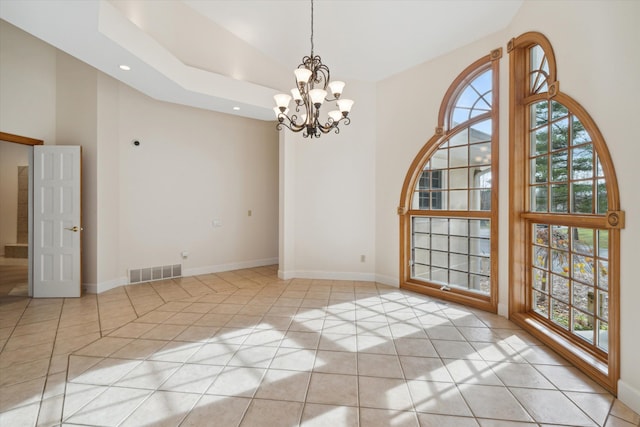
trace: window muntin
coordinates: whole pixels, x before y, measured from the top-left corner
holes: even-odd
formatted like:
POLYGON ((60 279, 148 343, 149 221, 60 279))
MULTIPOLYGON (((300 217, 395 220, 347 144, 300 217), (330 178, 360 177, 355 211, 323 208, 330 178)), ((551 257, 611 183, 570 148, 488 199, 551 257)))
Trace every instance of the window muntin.
POLYGON ((510 153, 510 265, 523 267, 510 268, 510 319, 561 354, 614 394, 619 376, 619 295, 620 230, 624 227, 625 212, 621 211, 615 170, 605 141, 595 123, 581 105, 561 91, 556 76, 556 62, 550 42, 541 33, 529 32, 509 41, 511 82, 510 153))
POLYGON ((492 178, 495 174, 494 161, 495 139, 493 133, 496 114, 493 108, 495 94, 493 84, 497 68, 489 59, 458 77, 459 84, 450 89, 450 99, 444 101, 446 129, 430 151, 430 155, 423 160, 413 189, 410 203, 411 214, 408 226, 409 250, 409 279, 439 288, 443 286, 473 294, 472 298, 491 296, 494 283, 492 279, 492 234, 496 234, 496 215, 491 211, 495 190, 492 184, 492 178))
POLYGON ((608 252, 609 230, 534 223, 531 226, 532 239, 531 244, 532 310, 572 334, 606 352, 608 348, 608 334, 609 297, 608 288, 608 252))
POLYGON ((534 212, 589 214, 605 214, 608 209, 606 183, 604 173, 590 137, 580 120, 559 102, 552 100, 542 100, 529 105, 530 117, 530 144, 529 153, 530 175, 529 180, 530 210, 534 212))
POLYGON ((483 294, 490 294, 491 272, 491 225, 489 219, 471 219, 460 217, 413 216, 411 225, 412 249, 412 258, 411 277, 417 279, 428 281, 438 285, 451 286, 483 294))

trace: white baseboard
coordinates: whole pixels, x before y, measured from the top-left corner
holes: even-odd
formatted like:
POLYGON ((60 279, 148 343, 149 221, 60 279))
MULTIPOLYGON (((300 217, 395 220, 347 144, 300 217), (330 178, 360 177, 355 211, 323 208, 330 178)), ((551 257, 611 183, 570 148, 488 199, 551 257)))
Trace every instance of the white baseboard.
MULTIPOLYGON (((270 258, 266 259, 247 261, 196 268, 188 269, 183 269, 183 277, 221 272, 249 268, 259 267, 277 264, 278 262, 278 258, 270 258)), ((123 277, 114 279, 96 284, 82 284, 83 292, 89 294, 97 294, 102 293, 120 286, 128 285, 128 277, 123 277)))
POLYGON ((278 258, 269 258, 265 259, 245 261, 203 267, 193 268, 187 268, 183 269, 183 276, 190 276, 223 272, 249 268, 261 267, 278 264, 278 258))
POLYGON ((626 405, 636 413, 640 413, 640 390, 633 387, 622 380, 618 380, 618 399, 626 405))
POLYGON ((83 284, 82 287, 84 293, 91 294, 97 294, 102 293, 115 288, 121 286, 128 284, 128 280, 127 277, 123 277, 114 279, 96 284, 83 284))
POLYGON ((295 272, 288 271, 278 270, 278 278, 280 278, 282 280, 289 280, 295 278, 295 272))
POLYGON ((284 277, 292 275, 288 278, 314 279, 325 280, 340 280, 363 281, 374 281, 376 276, 372 273, 348 272, 339 272, 317 271, 298 270, 293 272, 282 272, 284 277))
POLYGON ((379 274, 375 274, 375 281, 386 285, 394 287, 399 288, 399 281, 398 277, 393 277, 379 274))

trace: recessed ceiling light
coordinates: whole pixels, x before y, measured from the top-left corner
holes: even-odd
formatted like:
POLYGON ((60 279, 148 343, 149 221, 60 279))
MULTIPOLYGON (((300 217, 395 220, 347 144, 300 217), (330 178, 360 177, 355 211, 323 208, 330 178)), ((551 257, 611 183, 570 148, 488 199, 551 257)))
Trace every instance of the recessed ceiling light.
POLYGON ((119 66, 120 69, 126 71, 127 71, 131 70, 130 66, 123 64, 119 66))
POLYGON ((234 105, 233 110, 238 111, 240 110, 240 107, 239 106, 235 106, 234 105))

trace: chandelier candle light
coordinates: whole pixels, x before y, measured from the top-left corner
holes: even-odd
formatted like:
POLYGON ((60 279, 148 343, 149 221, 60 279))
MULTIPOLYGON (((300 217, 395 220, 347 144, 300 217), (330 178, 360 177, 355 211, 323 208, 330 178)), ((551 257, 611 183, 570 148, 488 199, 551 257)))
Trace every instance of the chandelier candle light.
POLYGON ((294 72, 296 80, 296 87, 290 90, 292 95, 280 94, 274 96, 276 104, 274 111, 278 120, 277 129, 281 131, 283 126, 295 132, 303 131, 303 137, 319 138, 322 133, 327 133, 333 130, 339 134, 339 123, 350 124, 348 116, 354 101, 340 98, 345 84, 341 81, 330 81, 330 72, 328 67, 321 62, 320 56, 314 55, 313 30, 313 0, 311 0, 311 55, 303 57, 302 62, 294 72), (320 118, 320 109, 324 101, 331 102, 336 101, 338 109, 329 111, 327 120, 320 118), (288 106, 293 96, 295 103, 295 112, 300 113, 304 109, 301 115, 294 114, 290 116, 288 106), (329 93, 334 98, 326 98, 329 93))

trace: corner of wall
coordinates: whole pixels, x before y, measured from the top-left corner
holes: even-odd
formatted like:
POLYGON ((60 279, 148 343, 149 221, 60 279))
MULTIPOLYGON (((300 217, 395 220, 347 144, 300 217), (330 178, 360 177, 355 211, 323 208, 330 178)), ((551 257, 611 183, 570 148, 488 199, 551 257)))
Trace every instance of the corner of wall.
POLYGON ((633 387, 624 381, 620 379, 618 382, 618 399, 626 405, 636 413, 640 413, 640 390, 633 387))

